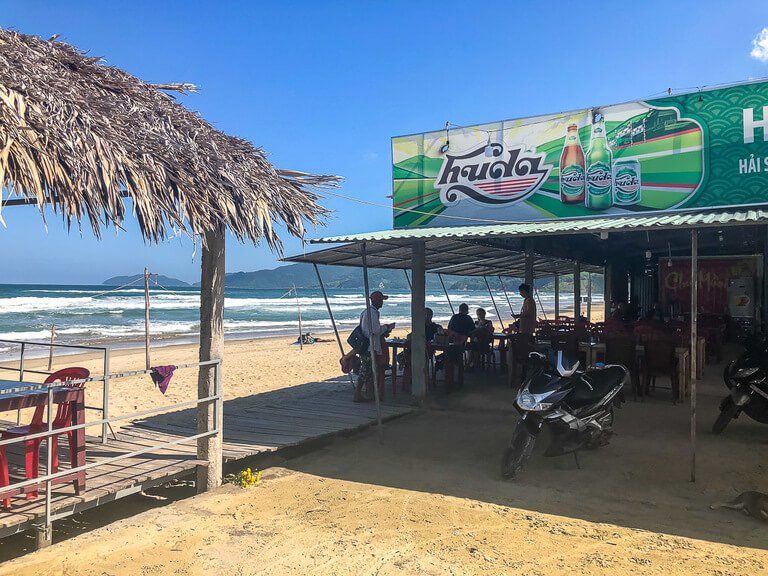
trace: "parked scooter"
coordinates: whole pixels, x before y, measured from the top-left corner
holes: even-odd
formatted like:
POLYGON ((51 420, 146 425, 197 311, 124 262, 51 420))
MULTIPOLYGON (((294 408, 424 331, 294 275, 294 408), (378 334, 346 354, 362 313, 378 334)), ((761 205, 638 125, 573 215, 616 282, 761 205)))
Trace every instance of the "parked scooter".
POLYGON ((563 352, 559 351, 555 368, 542 353, 532 352, 529 357, 528 373, 516 400, 516 406, 521 415, 509 447, 505 450, 501 467, 503 478, 515 478, 531 455, 536 440, 545 423, 551 433, 551 441, 544 456, 556 456, 572 453, 576 456, 578 449, 605 446, 613 435, 614 407, 620 406, 624 402, 623 388, 629 381, 629 372, 624 366, 616 365, 580 370, 578 360, 570 369, 564 366, 563 352))
POLYGON ((768 424, 768 337, 759 334, 747 339, 745 352, 737 359, 731 362, 725 367, 723 376, 724 382, 730 391, 730 395, 723 399, 720 405, 720 412, 712 428, 713 433, 718 434, 722 433, 729 423, 743 412, 758 422, 768 424))

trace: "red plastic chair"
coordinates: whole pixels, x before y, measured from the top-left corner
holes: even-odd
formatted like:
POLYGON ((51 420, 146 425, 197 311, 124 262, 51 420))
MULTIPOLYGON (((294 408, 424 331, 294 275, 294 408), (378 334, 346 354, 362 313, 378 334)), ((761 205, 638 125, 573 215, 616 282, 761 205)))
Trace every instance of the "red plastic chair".
MULTIPOLYGON (((14 438, 47 431, 49 425, 42 419, 47 408, 44 404, 36 407, 32 420, 29 425, 10 428, 3 431, 0 435, 0 439, 14 438)), ((44 438, 37 438, 24 441, 25 453, 25 472, 27 481, 38 477, 39 463, 39 451, 44 438)), ((59 382, 66 383, 73 380, 81 380, 89 377, 90 373, 86 368, 73 367, 60 370, 52 374, 45 380, 44 384, 52 384, 59 382)), ((57 411, 52 424, 53 429, 68 427, 72 425, 72 409, 70 401, 58 405, 57 411)), ((75 431, 68 431, 59 435, 66 434, 68 438, 72 467, 76 466, 75 457, 77 451, 75 431)), ((51 439, 52 445, 52 474, 58 471, 58 435, 52 435, 51 439)), ((27 498, 37 498, 37 490, 29 492, 27 498)), ((70 386, 74 388, 82 388, 85 384, 81 382, 70 386)))

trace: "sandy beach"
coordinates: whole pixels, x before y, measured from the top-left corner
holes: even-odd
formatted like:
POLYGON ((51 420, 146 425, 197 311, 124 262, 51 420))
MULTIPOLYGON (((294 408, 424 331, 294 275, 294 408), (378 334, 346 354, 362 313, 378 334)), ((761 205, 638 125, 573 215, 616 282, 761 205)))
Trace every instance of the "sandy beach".
MULTIPOLYGON (((764 524, 735 512, 708 510, 709 503, 731 497, 735 490, 764 489, 764 469, 754 460, 765 455, 765 433, 759 425, 745 420, 721 439, 706 433, 719 398, 718 366, 710 366, 700 400, 700 483, 687 483, 687 405, 673 406, 665 396, 627 405, 618 417, 617 435, 609 447, 582 455, 582 470, 575 471, 572 460, 535 457, 519 483, 502 482, 498 475, 498 460, 512 425, 510 389, 480 378, 464 395, 433 398, 424 410, 387 424, 382 445, 371 430, 347 438, 339 437, 296 457, 273 457, 260 486, 244 490, 229 484, 209 494, 165 504, 82 534, 0 566, 0 576, 55 575, 238 574, 525 574, 554 575, 569 571, 584 574, 756 574, 768 569, 764 524)), ((232 342, 226 344, 226 398, 230 398, 337 376, 338 348, 333 339, 300 349, 285 338, 232 342)), ((174 381, 165 399, 146 377, 128 379, 113 387, 112 413, 186 399, 196 393, 193 373, 174 381)), ((160 348, 153 352, 153 363, 186 362, 195 358, 194 346, 160 348)), ((135 368, 143 363, 143 350, 116 352, 115 369, 135 368)), ((96 367, 96 359, 78 358, 78 363, 96 367)), ((98 402, 99 390, 94 390, 88 402, 98 402)))

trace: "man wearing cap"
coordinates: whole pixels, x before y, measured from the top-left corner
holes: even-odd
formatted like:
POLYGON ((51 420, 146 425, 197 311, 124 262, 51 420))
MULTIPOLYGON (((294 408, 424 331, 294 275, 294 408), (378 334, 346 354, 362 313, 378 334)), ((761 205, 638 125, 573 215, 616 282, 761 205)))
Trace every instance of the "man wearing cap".
MULTIPOLYGON (((360 324, 363 334, 370 339, 373 335, 373 348, 376 358, 376 373, 379 389, 379 397, 383 400, 384 390, 384 372, 389 360, 382 346, 383 337, 390 333, 396 324, 386 324, 382 326, 380 322, 380 310, 388 296, 377 290, 370 294, 370 308, 366 308, 360 315, 360 324)), ((370 352, 362 355, 360 372, 357 383, 354 400, 358 402, 371 400, 374 396, 374 376, 370 352)))

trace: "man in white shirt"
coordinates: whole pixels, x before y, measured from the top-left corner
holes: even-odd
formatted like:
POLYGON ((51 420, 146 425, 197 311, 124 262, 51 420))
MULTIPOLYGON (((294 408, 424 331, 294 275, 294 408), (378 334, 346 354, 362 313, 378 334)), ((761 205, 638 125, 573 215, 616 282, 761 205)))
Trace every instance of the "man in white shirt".
MULTIPOLYGON (((390 333, 394 327, 394 323, 381 325, 379 311, 388 297, 380 291, 375 291, 370 294, 370 309, 366 308, 360 315, 360 324, 363 334, 370 339, 373 334, 373 348, 376 358, 377 379, 379 387, 379 397, 383 400, 384 390, 384 372, 388 362, 388 354, 385 354, 382 345, 383 337, 390 333)), ((374 397, 373 392, 374 378, 372 362, 370 352, 361 355, 361 366, 354 397, 355 402, 371 401, 374 397)))

